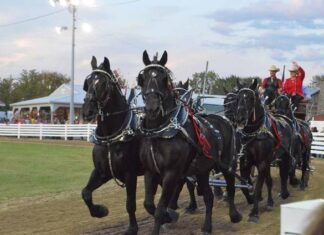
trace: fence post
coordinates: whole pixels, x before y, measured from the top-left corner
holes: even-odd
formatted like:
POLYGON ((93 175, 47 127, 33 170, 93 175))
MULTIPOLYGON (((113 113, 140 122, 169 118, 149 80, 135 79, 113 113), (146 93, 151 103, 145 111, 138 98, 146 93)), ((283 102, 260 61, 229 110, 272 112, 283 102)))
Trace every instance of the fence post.
POLYGON ((20 133, 21 135, 20 131, 21 133, 20 126, 21 128, 21 123, 18 123, 18 132, 17 130, 18 134, 17 132, 17 138, 20 139, 20 133))
POLYGON ((90 140, 90 123, 88 123, 87 126, 87 142, 91 141, 90 140))
POLYGON ((43 124, 41 124, 43 123, 39 124, 40 130, 40 140, 42 140, 43 130, 43 124))
POLYGON ((65 131, 64 138, 66 142, 67 139, 67 126, 68 124, 66 122, 65 127, 65 131))

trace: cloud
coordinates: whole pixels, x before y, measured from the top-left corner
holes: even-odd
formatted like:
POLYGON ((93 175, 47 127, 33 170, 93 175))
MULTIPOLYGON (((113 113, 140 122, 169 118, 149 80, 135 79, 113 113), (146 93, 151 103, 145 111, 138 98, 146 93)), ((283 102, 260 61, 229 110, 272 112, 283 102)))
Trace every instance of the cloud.
POLYGON ((14 63, 21 62, 26 56, 26 54, 20 53, 14 53, 13 55, 9 56, 4 56, 0 57, 0 64, 3 66, 9 65, 14 63))

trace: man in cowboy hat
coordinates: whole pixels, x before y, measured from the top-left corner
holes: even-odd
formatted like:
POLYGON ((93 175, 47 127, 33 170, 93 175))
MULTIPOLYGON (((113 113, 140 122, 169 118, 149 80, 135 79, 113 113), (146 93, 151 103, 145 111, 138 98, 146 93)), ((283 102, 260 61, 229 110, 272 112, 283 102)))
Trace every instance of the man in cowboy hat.
POLYGON ((282 88, 282 81, 276 77, 276 73, 281 70, 274 65, 272 65, 269 69, 270 73, 270 77, 263 79, 262 85, 263 91, 265 90, 269 90, 276 96, 279 94, 281 94, 282 88))
POLYGON ((297 108, 301 100, 304 98, 304 94, 302 89, 302 85, 305 75, 305 73, 302 67, 300 66, 295 62, 293 62, 292 65, 289 70, 290 72, 290 78, 286 79, 285 83, 284 84, 284 92, 289 96, 291 96, 291 100, 293 105, 294 105, 294 108, 297 108))

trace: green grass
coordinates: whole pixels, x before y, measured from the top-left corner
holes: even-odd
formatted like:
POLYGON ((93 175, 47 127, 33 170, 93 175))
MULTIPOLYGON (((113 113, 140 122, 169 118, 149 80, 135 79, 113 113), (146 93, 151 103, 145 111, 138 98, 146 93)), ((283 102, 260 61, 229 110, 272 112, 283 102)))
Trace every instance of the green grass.
POLYGON ((12 142, 0 142, 0 203, 7 200, 33 196, 40 196, 45 194, 62 192, 81 189, 86 183, 93 167, 91 153, 92 149, 91 146, 73 145, 73 142, 50 143, 38 142, 33 142, 29 143, 22 141, 14 141, 12 142))

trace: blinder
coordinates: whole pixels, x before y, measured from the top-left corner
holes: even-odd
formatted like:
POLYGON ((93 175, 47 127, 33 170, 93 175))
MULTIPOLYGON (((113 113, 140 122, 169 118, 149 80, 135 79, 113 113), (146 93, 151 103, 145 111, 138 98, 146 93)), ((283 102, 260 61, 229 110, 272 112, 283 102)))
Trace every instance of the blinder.
POLYGON ((172 73, 169 69, 164 66, 157 64, 149 64, 149 65, 139 72, 139 74, 137 78, 137 82, 139 86, 143 88, 144 82, 144 80, 148 79, 148 84, 146 89, 143 93, 143 99, 145 103, 145 101, 147 96, 151 94, 155 94, 158 95, 159 99, 163 100, 166 98, 166 94, 165 94, 159 89, 158 80, 163 79, 167 79, 167 85, 168 89, 172 89, 173 88, 172 81, 172 73))

